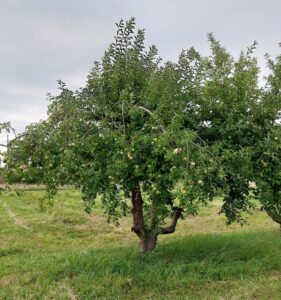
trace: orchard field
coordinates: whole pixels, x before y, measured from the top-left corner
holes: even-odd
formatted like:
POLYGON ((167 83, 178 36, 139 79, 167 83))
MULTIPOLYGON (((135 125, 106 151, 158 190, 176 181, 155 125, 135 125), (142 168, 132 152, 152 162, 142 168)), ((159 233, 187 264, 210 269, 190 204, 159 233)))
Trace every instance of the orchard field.
POLYGON ((12 190, 1 192, 0 199, 0 299, 184 299, 281 299, 281 239, 278 226, 257 206, 252 215, 247 217, 249 222, 243 226, 236 224, 225 226, 225 216, 217 214, 222 203, 219 198, 205 207, 202 207, 198 216, 189 216, 180 221, 174 236, 161 236, 156 250, 152 254, 140 256, 138 252, 138 239, 131 231, 131 216, 121 219, 119 228, 107 222, 99 201, 91 215, 84 213, 80 191, 72 189, 59 191, 52 206, 43 201, 44 192, 40 190, 28 190, 18 193, 12 190))

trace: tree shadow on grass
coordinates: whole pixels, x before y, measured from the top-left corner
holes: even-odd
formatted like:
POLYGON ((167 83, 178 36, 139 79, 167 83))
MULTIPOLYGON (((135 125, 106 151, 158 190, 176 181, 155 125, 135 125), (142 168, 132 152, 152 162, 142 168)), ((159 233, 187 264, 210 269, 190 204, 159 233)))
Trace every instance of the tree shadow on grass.
POLYGON ((277 232, 273 231, 262 231, 264 232, 238 233, 234 233, 221 235, 217 234, 194 235, 180 239, 178 238, 163 242, 160 241, 156 251, 146 256, 140 256, 135 247, 129 247, 111 248, 88 251, 84 253, 72 253, 69 259, 68 270, 64 269, 61 274, 67 275, 70 270, 76 274, 84 273, 93 274, 93 276, 121 275, 143 277, 148 275, 166 277, 173 275, 197 276, 201 278, 218 279, 251 275, 268 271, 277 270, 281 270, 281 239, 277 232))
POLYGON ((221 279, 234 278, 262 274, 268 271, 281 270, 281 238, 278 232, 272 231, 249 232, 245 232, 226 234, 216 234, 194 235, 187 238, 172 240, 159 247, 158 252, 151 255, 148 260, 152 263, 155 258, 157 264, 163 264, 179 273, 211 279, 221 279))
POLYGON ((227 288, 222 292, 226 295, 229 288, 235 291, 236 287, 242 285, 246 278, 253 280, 281 271, 281 238, 277 232, 272 230, 259 232, 241 232, 226 234, 208 234, 192 235, 182 238, 172 238, 164 241, 160 240, 156 251, 146 256, 138 255, 137 246, 123 247, 116 247, 86 250, 64 251, 39 255, 31 258, 27 256, 20 259, 13 267, 16 271, 17 265, 21 273, 29 272, 36 275, 39 286, 50 286, 58 282, 70 282, 82 299, 95 299, 100 297, 104 299, 113 299, 127 295, 132 295, 133 299, 142 297, 144 292, 150 295, 157 295, 161 292, 182 295, 187 291, 197 296, 201 293, 207 293, 217 286, 217 293, 222 293, 221 288, 227 288))

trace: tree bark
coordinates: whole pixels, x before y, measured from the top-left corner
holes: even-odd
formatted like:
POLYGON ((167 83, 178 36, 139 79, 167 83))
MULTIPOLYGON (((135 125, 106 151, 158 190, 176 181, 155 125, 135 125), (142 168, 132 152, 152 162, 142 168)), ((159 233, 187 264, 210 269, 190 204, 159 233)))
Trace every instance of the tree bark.
POLYGON ((135 232, 138 237, 141 237, 145 235, 145 226, 143 214, 143 201, 140 188, 138 184, 135 188, 133 188, 131 192, 132 196, 131 200, 132 202, 132 211, 131 209, 133 220, 133 227, 130 229, 134 232, 135 232))
POLYGON ((146 236, 140 237, 140 251, 142 254, 146 254, 150 252, 155 249, 157 242, 157 235, 155 232, 151 231, 148 232, 144 235, 146 236))
POLYGON ((131 197, 132 203, 132 211, 131 209, 133 220, 133 227, 130 229, 139 237, 140 243, 139 245, 140 249, 140 253, 145 254, 150 252, 156 247, 157 241, 157 234, 153 229, 149 228, 145 225, 143 214, 143 201, 141 193, 141 190, 139 185, 138 185, 134 188, 133 188, 131 192, 132 198, 131 197))
POLYGON ((170 225, 166 227, 157 229, 156 230, 157 224, 154 214, 154 211, 152 211, 150 227, 146 226, 144 221, 143 210, 143 201, 141 193, 140 185, 138 185, 131 190, 132 212, 133 221, 133 225, 131 229, 139 238, 140 242, 140 252, 143 254, 149 253, 156 248, 158 234, 170 234, 174 232, 177 224, 177 222, 181 215, 183 211, 183 209, 176 207, 174 210, 172 221, 170 225))
POLYGON ((172 221, 170 225, 166 227, 160 229, 160 233, 163 234, 170 234, 174 232, 177 224, 177 222, 181 215, 184 209, 177 207, 175 209, 174 207, 174 212, 172 221))

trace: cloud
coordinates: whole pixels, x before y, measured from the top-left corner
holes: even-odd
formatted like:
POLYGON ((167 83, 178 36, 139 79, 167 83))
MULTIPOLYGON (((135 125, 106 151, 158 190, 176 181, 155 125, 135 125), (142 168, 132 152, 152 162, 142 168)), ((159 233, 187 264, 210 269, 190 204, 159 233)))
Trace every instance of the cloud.
MULTIPOLYGON (((212 32, 230 51, 236 55, 257 39, 259 44, 256 54, 261 60, 264 53, 268 52, 275 55, 279 50, 281 20, 279 16, 281 9, 281 2, 277 0, 250 0, 246 1, 240 0, 227 1, 223 0, 145 0, 141 1, 131 0, 109 0, 105 1, 95 0, 50 0, 46 1, 26 0, 8 0, 0 2, 0 121, 11 120, 18 131, 22 131, 28 123, 40 120, 46 116, 47 101, 46 92, 56 93, 57 84, 56 80, 61 79, 67 83, 70 88, 75 89, 83 85, 89 70, 93 64, 93 60, 100 60, 104 50, 112 40, 115 33, 115 22, 135 16, 139 27, 146 29, 147 43, 156 45, 159 49, 160 54, 164 59, 175 60, 181 49, 185 49, 194 45, 205 54, 209 53, 205 33, 212 32)), ((265 73, 264 60, 260 65, 265 73)))

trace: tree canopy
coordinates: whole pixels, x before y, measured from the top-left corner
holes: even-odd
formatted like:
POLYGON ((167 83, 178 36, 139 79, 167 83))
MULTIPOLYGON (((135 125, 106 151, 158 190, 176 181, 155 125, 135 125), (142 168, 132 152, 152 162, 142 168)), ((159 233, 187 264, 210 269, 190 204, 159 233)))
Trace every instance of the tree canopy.
POLYGON ((227 216, 228 222, 243 221, 243 212, 253 208, 253 197, 259 198, 266 210, 278 223, 281 219, 272 216, 281 214, 280 189, 280 127, 279 123, 281 86, 281 57, 267 59, 271 71, 264 86, 259 83, 260 73, 254 53, 256 42, 235 59, 210 33, 208 37, 211 52, 209 56, 202 56, 194 47, 181 52, 177 62, 165 62, 161 59, 155 46, 145 47, 145 30, 136 30, 134 18, 126 22, 122 20, 117 24, 117 33, 113 42, 106 50, 101 62, 96 62, 88 75, 86 86, 75 92, 69 90, 63 81, 59 81, 60 95, 49 97, 48 119, 37 124, 31 124, 23 135, 10 142, 6 157, 10 179, 17 174, 24 179, 26 174, 46 185, 50 195, 54 195, 60 184, 73 184, 81 189, 86 209, 89 213, 97 195, 101 195, 102 203, 109 219, 117 223, 120 217, 131 211, 133 219, 132 231, 139 237, 142 253, 151 251, 156 245, 158 235, 174 233, 179 218, 184 214, 196 214, 200 205, 219 195, 223 197, 221 212, 227 216), (171 217, 171 223, 166 225, 167 217, 171 217))

